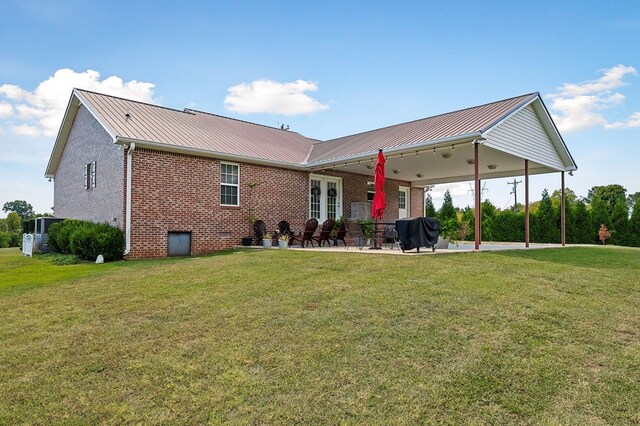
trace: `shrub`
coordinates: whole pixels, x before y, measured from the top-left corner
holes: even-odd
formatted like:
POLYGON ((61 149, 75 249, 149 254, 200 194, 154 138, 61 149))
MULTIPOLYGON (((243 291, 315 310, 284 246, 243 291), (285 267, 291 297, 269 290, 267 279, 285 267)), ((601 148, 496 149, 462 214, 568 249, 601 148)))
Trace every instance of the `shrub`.
POLYGON ((107 224, 98 224, 86 221, 74 220, 66 220, 50 225, 48 232, 48 242, 50 247, 56 252, 66 254, 72 254, 86 260, 95 260, 98 255, 103 254, 105 261, 120 260, 123 256, 125 242, 124 237, 120 229, 111 226, 107 224))
POLYGON ((22 234, 19 232, 14 232, 9 235, 9 247, 21 247, 22 243, 22 234))
POLYGON ((4 231, 0 231, 0 248, 7 248, 11 246, 9 244, 10 240, 10 235, 8 232, 4 231))

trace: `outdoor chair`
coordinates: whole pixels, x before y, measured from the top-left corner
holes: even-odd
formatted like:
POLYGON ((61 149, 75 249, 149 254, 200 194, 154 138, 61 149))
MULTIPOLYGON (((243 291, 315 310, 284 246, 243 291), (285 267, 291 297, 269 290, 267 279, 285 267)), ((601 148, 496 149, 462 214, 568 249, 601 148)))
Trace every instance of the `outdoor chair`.
POLYGON ((392 250, 397 242, 398 245, 398 249, 400 249, 398 234, 396 229, 394 225, 386 225, 383 230, 382 236, 383 238, 383 243, 389 243, 392 250))
POLYGON ((364 243, 364 237, 361 226, 357 223, 350 220, 345 220, 344 222, 347 233, 351 239, 353 239, 358 249, 362 250, 364 243))
POLYGON ((318 222, 316 218, 311 218, 307 220, 307 221, 303 232, 293 237, 290 241, 290 246, 295 241, 299 239, 301 244, 301 247, 304 248, 305 244, 311 242, 312 247, 314 247, 313 242, 313 236, 318 226, 318 222))
POLYGON ((276 238, 278 238, 282 235, 287 235, 288 237, 288 245, 290 246, 292 242, 295 238, 294 234, 291 230, 290 225, 288 221, 283 220, 278 223, 277 227, 278 229, 276 238))
POLYGON ((340 225, 336 234, 333 238, 332 236, 334 246, 338 246, 338 241, 342 241, 345 247, 347 247, 347 245, 345 239, 347 232, 345 221, 343 221, 340 225))
POLYGON ((256 245, 262 245, 263 243, 262 241, 264 236, 267 232, 266 225, 264 221, 260 220, 256 220, 254 224, 254 232, 257 242, 256 240, 256 245))
POLYGON ((330 235, 335 225, 335 220, 331 219, 328 219, 324 221, 319 234, 315 239, 318 243, 321 248, 325 242, 331 247, 331 239, 330 241, 331 236, 330 235))

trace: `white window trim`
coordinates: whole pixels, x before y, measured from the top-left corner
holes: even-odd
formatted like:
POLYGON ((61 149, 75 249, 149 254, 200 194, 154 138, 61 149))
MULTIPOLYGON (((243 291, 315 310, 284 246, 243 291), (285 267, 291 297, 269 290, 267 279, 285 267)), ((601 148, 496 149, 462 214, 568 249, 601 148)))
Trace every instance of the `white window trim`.
POLYGON ((403 186, 399 186, 399 192, 401 191, 405 192, 406 195, 405 200, 405 209, 407 213, 407 217, 411 217, 411 188, 409 187, 403 186))
POLYGON ((241 175, 240 164, 238 163, 222 161, 220 163, 219 175, 220 183, 220 206, 240 207, 240 186, 241 178, 240 180, 241 175), (222 183, 222 165, 228 165, 237 166, 238 170, 238 184, 234 184, 222 183), (237 204, 222 204, 222 185, 231 186, 237 186, 237 204))
POLYGON ((375 194, 375 182, 373 181, 368 181, 367 184, 367 189, 366 193, 367 195, 367 201, 372 202, 372 200, 369 200, 369 193, 373 192, 372 191, 369 191, 369 185, 370 185, 374 186, 374 190, 373 193, 375 194))
POLYGON ((321 187, 320 217, 319 221, 325 221, 328 215, 327 212, 326 198, 323 198, 327 192, 327 182, 330 180, 337 182, 337 192, 336 219, 342 216, 344 211, 343 208, 343 178, 335 176, 311 174, 309 176, 307 192, 308 202, 308 214, 311 218, 311 198, 310 194, 311 186, 311 180, 319 180, 321 187))
POLYGON ((92 189, 96 187, 96 161, 91 162, 90 171, 91 174, 90 179, 91 187, 92 189))

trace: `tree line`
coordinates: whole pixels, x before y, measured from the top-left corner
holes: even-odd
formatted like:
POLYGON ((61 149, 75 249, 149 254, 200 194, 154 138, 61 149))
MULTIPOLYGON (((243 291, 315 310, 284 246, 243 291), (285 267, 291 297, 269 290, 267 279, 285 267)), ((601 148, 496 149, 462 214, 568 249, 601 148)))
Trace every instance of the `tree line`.
POLYGON ((34 212, 32 205, 23 200, 15 200, 13 201, 5 202, 2 209, 5 213, 8 213, 6 218, 0 220, 0 248, 15 247, 19 247, 22 242, 22 233, 25 231, 32 232, 33 223, 33 219, 37 217, 48 216, 52 214, 38 214, 34 212))
MULTIPOLYGON (((640 247, 640 192, 628 195, 624 187, 617 184, 603 186, 596 186, 590 189, 586 197, 579 197, 570 189, 566 189, 565 196, 566 240, 567 244, 599 244, 598 231, 603 223, 612 235, 605 243, 627 246, 640 247)), ((486 200, 481 203, 482 241, 525 242, 525 209, 521 204, 502 210, 486 200)), ((546 189, 542 192, 541 200, 530 204, 530 241, 540 243, 561 243, 561 193, 558 189, 550 195, 546 189)), ((430 193, 425 198, 425 216, 438 218, 441 223, 441 234, 457 240, 474 240, 475 218, 474 209, 470 207, 462 209, 454 207, 451 193, 446 190, 442 207, 436 211, 430 193)))

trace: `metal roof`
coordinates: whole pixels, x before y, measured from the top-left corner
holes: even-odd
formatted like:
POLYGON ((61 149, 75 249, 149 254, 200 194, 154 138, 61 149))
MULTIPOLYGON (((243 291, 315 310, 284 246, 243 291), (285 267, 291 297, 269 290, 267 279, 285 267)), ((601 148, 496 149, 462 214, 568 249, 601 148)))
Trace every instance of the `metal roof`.
POLYGON ((323 142, 305 137, 297 133, 190 109, 178 110, 78 89, 74 88, 45 173, 48 178, 54 176, 68 136, 77 108, 82 104, 88 109, 117 143, 136 143, 150 148, 281 167, 312 170, 373 156, 381 149, 390 154, 406 152, 453 143, 462 143, 476 139, 485 139, 489 133, 530 103, 539 110, 537 114, 568 169, 575 170, 576 166, 537 92, 353 135, 323 142))
POLYGON ((99 115, 98 119, 112 131, 114 137, 151 142, 194 150, 212 152, 285 163, 300 164, 305 161, 313 144, 317 141, 305 137, 295 132, 247 122, 190 109, 178 110, 77 89, 76 93, 92 112, 99 115))
POLYGON ((309 164, 341 159, 358 155, 375 153, 380 149, 384 149, 408 147, 415 144, 461 137, 472 134, 480 134, 487 130, 514 111, 539 96, 537 92, 491 103, 408 122, 315 144, 308 159, 309 164))

